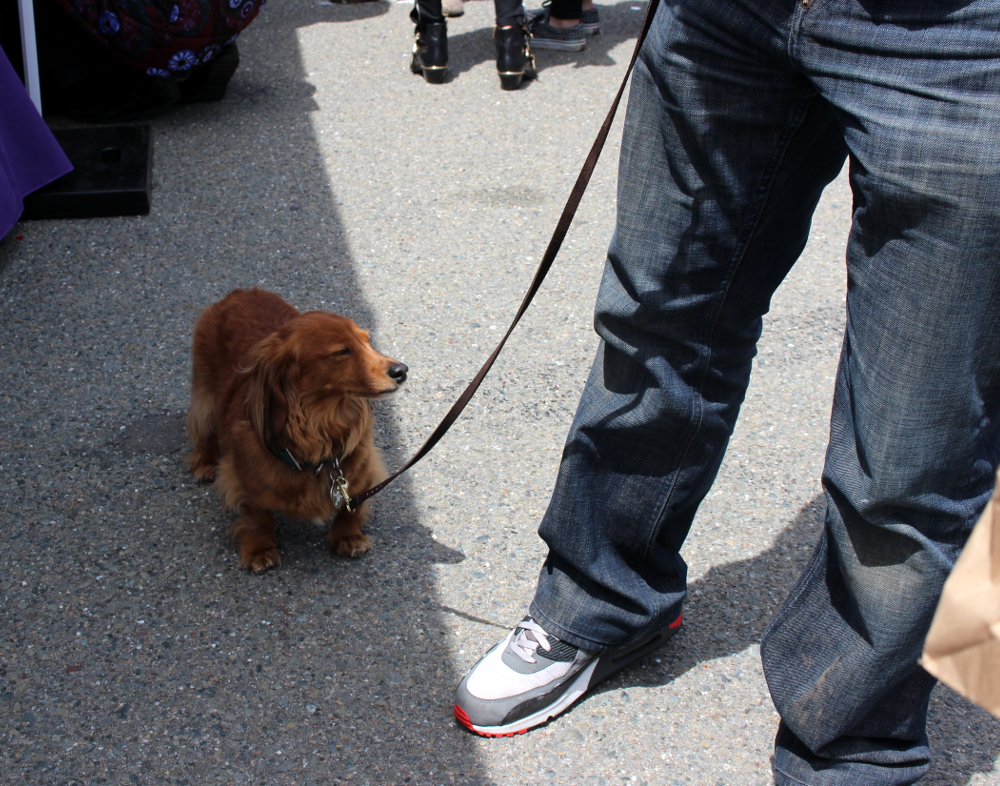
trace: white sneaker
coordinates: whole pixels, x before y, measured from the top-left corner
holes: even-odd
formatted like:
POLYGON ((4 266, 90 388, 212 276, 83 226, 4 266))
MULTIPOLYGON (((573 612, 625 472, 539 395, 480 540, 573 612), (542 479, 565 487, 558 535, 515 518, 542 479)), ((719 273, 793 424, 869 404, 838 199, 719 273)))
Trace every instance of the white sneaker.
POLYGON ((512 736, 544 723, 567 709, 593 686, 667 642, 680 628, 683 618, 679 616, 670 626, 623 647, 609 650, 593 651, 575 647, 549 634, 528 616, 469 671, 457 688, 454 713, 459 723, 475 733, 489 737, 512 736))

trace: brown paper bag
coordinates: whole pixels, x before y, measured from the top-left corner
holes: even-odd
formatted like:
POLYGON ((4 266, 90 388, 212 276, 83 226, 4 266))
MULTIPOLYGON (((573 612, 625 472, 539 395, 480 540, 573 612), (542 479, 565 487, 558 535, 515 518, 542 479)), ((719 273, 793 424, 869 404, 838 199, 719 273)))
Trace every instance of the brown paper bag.
POLYGON ((951 688, 1000 718, 1000 475, 993 495, 947 581, 926 641, 921 666, 951 688))

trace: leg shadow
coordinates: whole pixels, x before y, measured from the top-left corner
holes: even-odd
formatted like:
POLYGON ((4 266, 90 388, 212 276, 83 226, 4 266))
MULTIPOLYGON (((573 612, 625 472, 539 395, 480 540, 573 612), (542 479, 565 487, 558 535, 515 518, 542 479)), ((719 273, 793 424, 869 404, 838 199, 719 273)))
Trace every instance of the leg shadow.
MULTIPOLYGON (((820 495, 805 506, 769 549, 749 559, 712 567, 703 577, 691 583, 685 610, 685 627, 670 645, 602 685, 597 694, 641 686, 666 686, 703 662, 732 656, 758 644, 764 631, 806 565, 824 525, 825 499, 820 495)), ((966 786, 979 776, 995 777, 994 763, 1000 753, 1000 721, 946 687, 939 684, 932 697, 928 726, 934 760, 932 769, 921 783, 930 786, 966 786)), ((977 783, 995 782, 976 779, 977 783)))
MULTIPOLYGON (((638 33, 646 7, 646 0, 626 1, 610 5, 597 5, 601 19, 601 34, 587 37, 587 48, 580 52, 562 52, 551 50, 533 50, 538 74, 550 67, 573 63, 576 68, 613 66, 617 63, 610 52, 625 41, 634 41, 638 33)), ((484 63, 493 63, 496 58, 491 25, 475 30, 449 36, 449 70, 454 78, 484 63)), ((524 84, 530 88, 530 81, 524 84)))

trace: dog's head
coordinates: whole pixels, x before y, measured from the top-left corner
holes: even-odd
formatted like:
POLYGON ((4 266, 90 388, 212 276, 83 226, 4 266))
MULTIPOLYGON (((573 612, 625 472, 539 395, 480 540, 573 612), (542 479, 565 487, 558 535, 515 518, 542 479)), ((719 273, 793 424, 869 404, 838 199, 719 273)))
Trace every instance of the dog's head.
POLYGON ((279 352, 291 361, 289 365, 298 369, 298 387, 301 395, 315 399, 346 397, 379 398, 392 394, 406 381, 408 367, 377 352, 370 345, 368 332, 346 317, 319 311, 304 314, 291 320, 274 335, 280 347, 279 352))
POLYGON ((349 418, 351 411, 359 411, 360 400, 386 397, 395 392, 406 380, 408 367, 375 351, 370 345, 368 333, 347 317, 319 311, 302 314, 290 320, 270 336, 258 343, 252 351, 253 362, 247 372, 253 375, 249 400, 251 422, 268 445, 273 445, 275 436, 291 424, 304 428, 310 423, 349 418))

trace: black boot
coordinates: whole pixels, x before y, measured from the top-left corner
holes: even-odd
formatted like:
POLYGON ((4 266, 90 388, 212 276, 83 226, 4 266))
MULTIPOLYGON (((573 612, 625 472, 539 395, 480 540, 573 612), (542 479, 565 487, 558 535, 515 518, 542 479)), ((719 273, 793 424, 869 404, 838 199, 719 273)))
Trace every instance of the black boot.
POLYGON ((422 73, 427 82, 438 84, 443 83, 446 79, 448 58, 447 41, 447 27, 445 21, 436 22, 416 21, 411 71, 416 74, 422 73))
POLYGON ((497 54, 496 63, 502 89, 507 90, 518 89, 523 79, 533 79, 536 75, 534 58, 531 53, 525 29, 520 23, 508 28, 494 28, 494 36, 497 54))

